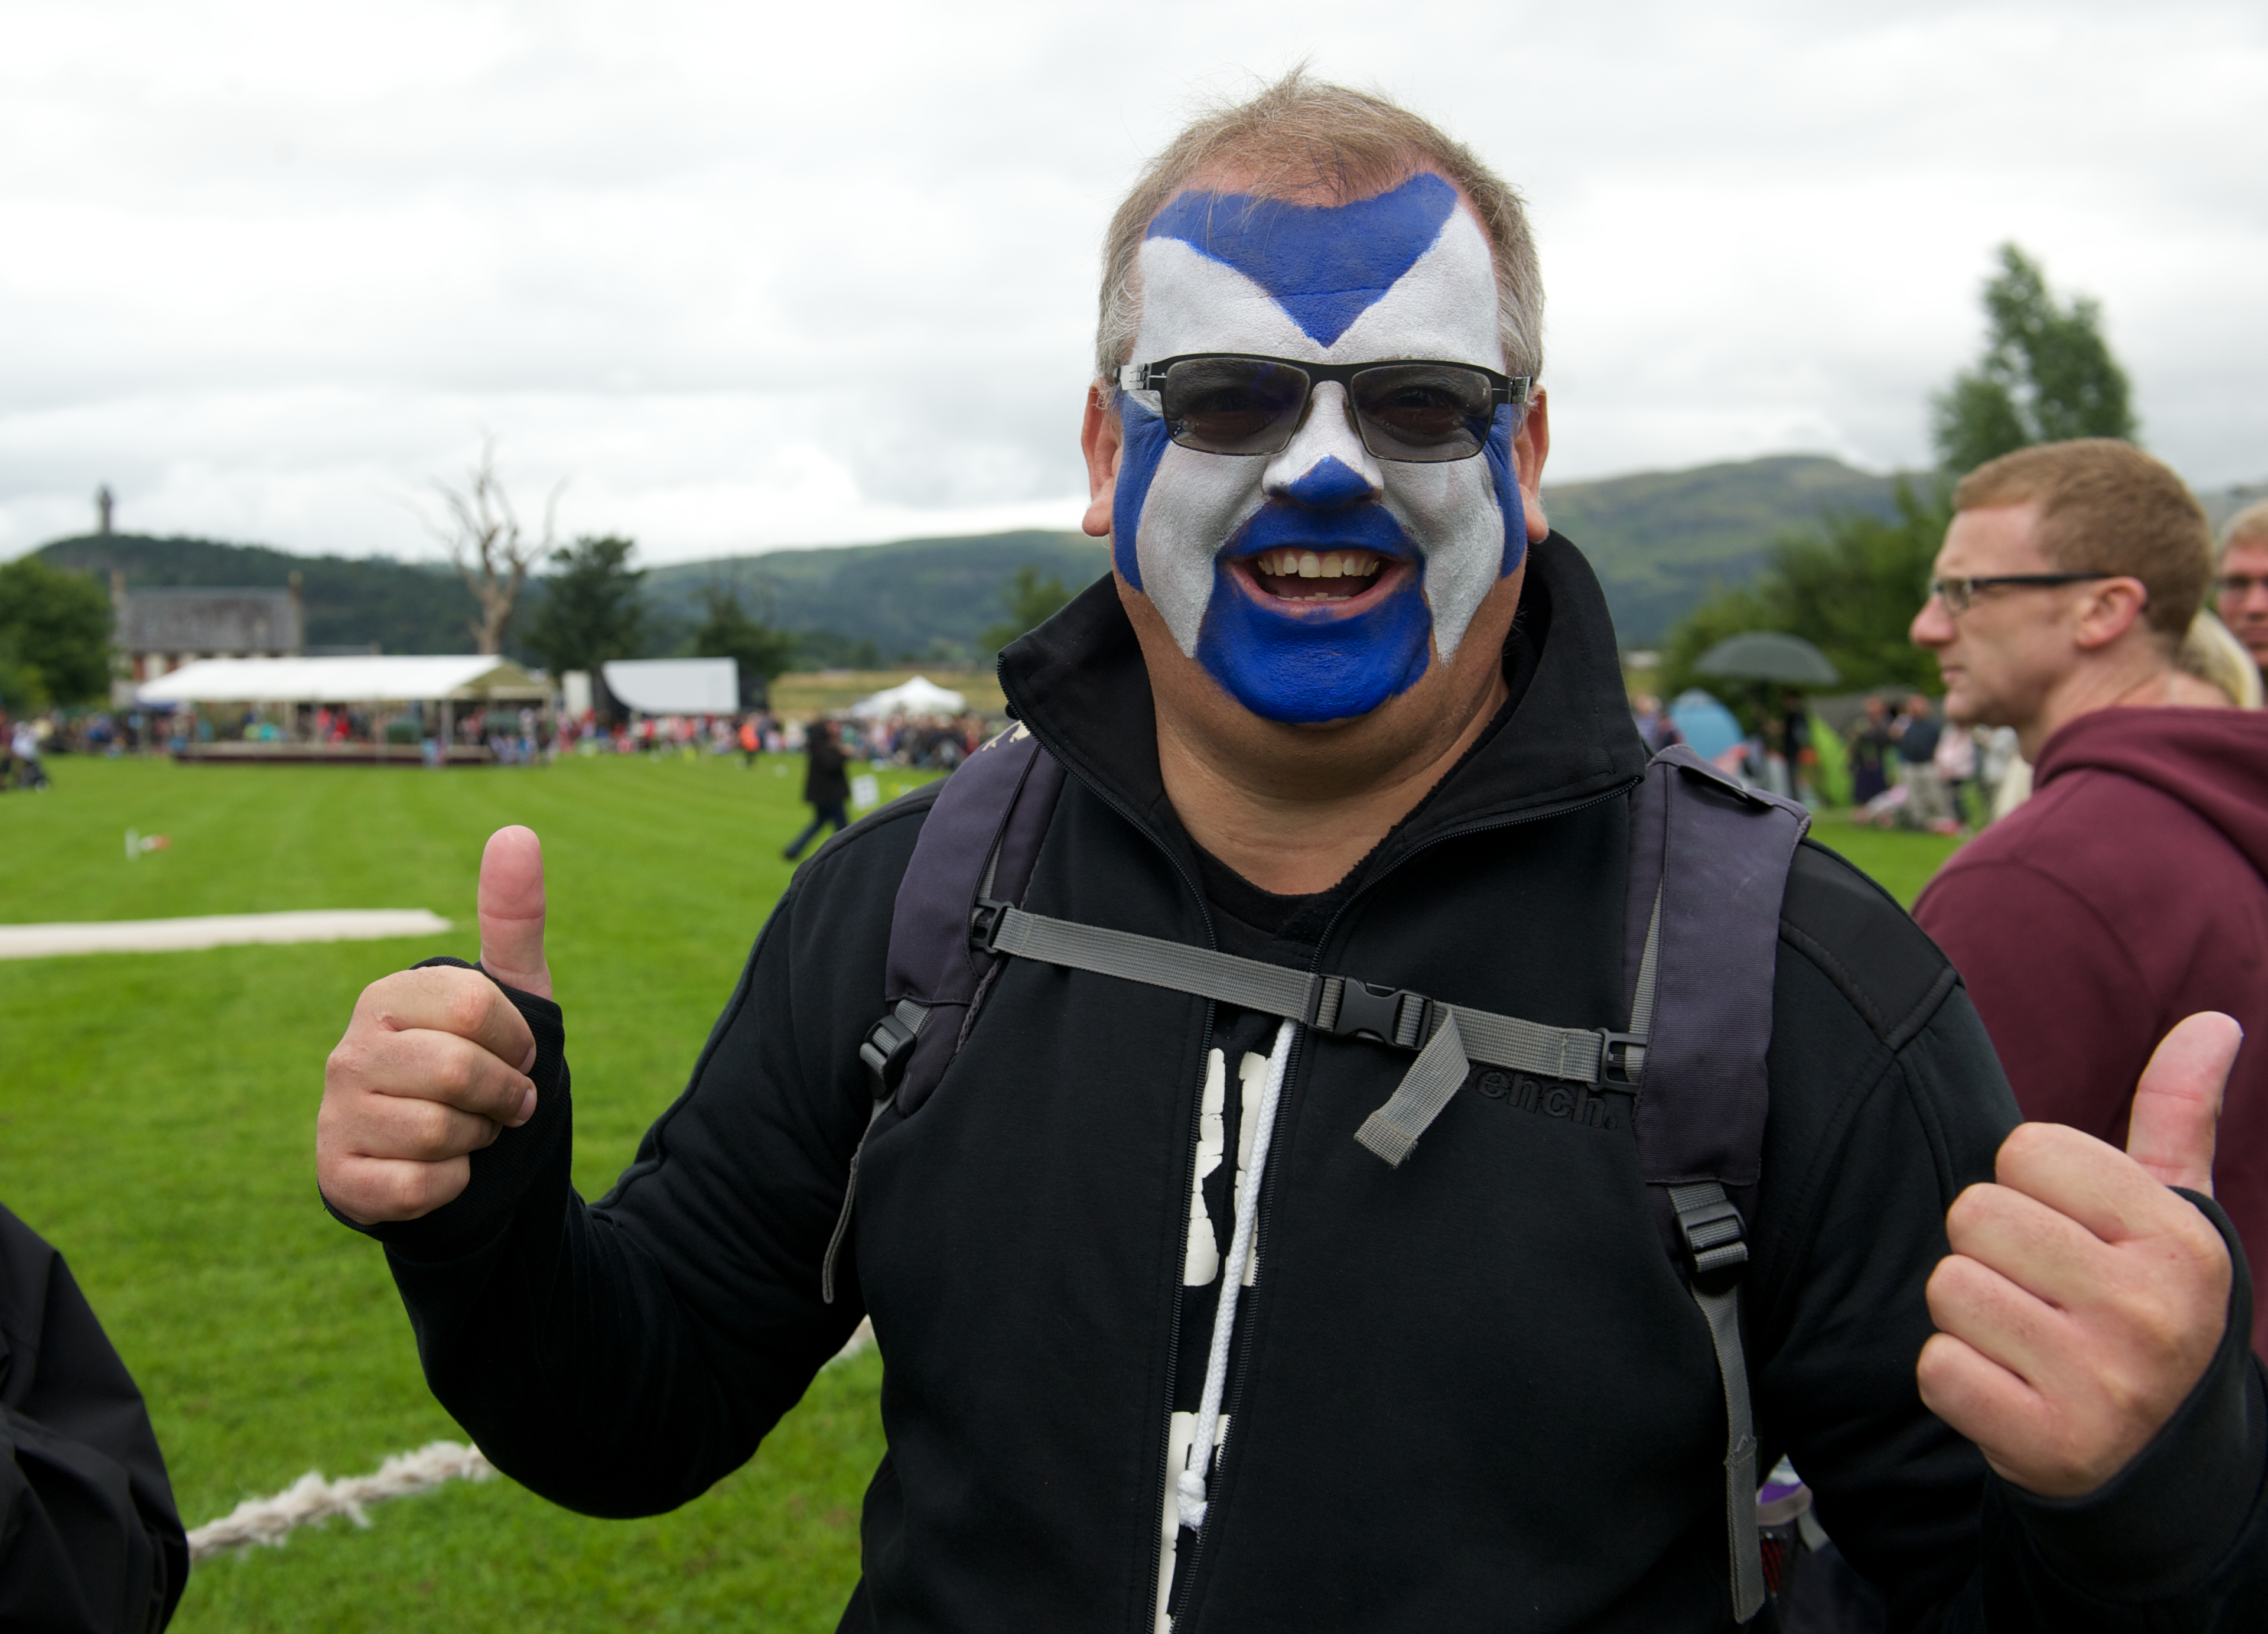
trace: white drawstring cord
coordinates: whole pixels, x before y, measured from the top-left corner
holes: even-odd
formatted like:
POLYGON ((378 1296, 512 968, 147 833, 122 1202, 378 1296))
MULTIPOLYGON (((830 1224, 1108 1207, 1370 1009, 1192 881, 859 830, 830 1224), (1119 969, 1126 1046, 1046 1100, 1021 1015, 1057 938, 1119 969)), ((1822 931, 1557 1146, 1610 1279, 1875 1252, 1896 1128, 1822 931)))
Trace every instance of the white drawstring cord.
POLYGON ((1195 1531, 1203 1527, 1207 1510, 1207 1476, 1212 1459, 1238 1301, 1250 1255, 1261 1185, 1289 1057, 1299 1027, 1288 1020, 1281 1024, 1260 1093, 1250 1153, 1238 1187, 1231 1245, 1220 1271, 1220 1285, 1202 1400, 1184 1467, 1175 1481, 1180 1526, 1195 1531))

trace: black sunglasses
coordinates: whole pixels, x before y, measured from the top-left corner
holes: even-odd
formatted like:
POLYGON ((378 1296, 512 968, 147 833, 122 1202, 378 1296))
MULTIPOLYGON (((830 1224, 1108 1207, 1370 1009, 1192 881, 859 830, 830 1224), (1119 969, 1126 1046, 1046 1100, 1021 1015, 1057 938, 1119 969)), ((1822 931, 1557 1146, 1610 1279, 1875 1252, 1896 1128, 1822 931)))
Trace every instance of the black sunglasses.
POLYGON ((1956 617, 1968 611, 1977 590, 2007 586, 2051 587, 2124 576, 2117 574, 2096 573, 2063 573, 1967 577, 1942 577, 1931 580, 1930 592, 1942 599, 1948 613, 1956 617))
POLYGON ((1304 422, 1315 385, 1332 381, 1345 388, 1355 425, 1366 450, 1380 459, 1411 462, 1441 462, 1466 459, 1482 451, 1498 404, 1525 408, 1531 381, 1469 364, 1427 360, 1329 365, 1244 354, 1188 354, 1121 368, 1118 381, 1125 391, 1156 390, 1169 438, 1179 446, 1219 455, 1267 455, 1282 452, 1304 422))

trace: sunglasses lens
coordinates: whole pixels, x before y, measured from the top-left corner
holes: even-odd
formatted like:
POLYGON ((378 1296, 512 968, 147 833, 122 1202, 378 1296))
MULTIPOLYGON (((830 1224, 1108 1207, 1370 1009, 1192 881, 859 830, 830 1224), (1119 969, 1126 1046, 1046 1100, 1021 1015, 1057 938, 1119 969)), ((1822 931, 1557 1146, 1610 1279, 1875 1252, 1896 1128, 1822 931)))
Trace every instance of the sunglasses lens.
POLYGON ((1169 436, 1175 443, 1205 452, 1226 455, 1266 455, 1281 451, 1296 428, 1308 396, 1308 376, 1294 366, 1257 359, 1209 358, 1176 363, 1167 370, 1160 388, 1161 407, 1169 436))
POLYGON ((1431 463, 1464 459, 1478 452, 1487 437, 1493 416, 1493 388, 1489 377, 1473 371, 1433 363, 1369 368, 1354 375, 1350 390, 1366 446, 1381 458, 1431 463))

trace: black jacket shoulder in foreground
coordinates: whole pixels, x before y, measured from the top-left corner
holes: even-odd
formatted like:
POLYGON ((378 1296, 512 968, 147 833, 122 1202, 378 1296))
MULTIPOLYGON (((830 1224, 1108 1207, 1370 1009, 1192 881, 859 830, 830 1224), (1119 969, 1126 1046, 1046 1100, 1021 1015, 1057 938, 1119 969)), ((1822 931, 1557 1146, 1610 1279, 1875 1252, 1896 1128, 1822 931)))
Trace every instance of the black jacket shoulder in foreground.
POLYGON ((165 1626, 182 1594, 188 1571, 188 1551, 162 1459, 141 1397, 60 1255, 7 1209, 0 1207, 0 1435, 9 1456, 0 1466, 0 1629, 50 1630, 59 1634, 142 1634, 165 1626))
MULTIPOLYGON (((839 835, 803 869, 766 925, 681 1097, 608 1198, 586 1206, 568 1187, 571 1113, 559 1012, 530 998, 545 1109, 481 1156, 459 1201, 385 1237, 434 1390, 502 1468, 559 1501, 596 1514, 651 1513, 692 1497, 742 1461, 866 1311, 888 1362, 881 1407, 890 1450, 868 1493, 850 1629, 1156 1628, 1166 1440, 1210 1014, 1201 1000, 1049 965, 1005 965, 954 1062, 915 1116, 886 1113, 867 1135, 836 1305, 821 1301, 818 1271, 871 1105, 856 1045, 880 1012, 891 907, 925 807, 906 801, 839 835)), ((1657 1238, 1628 1126, 1549 1114, 1554 1098, 1456 1094, 1410 1159, 1390 1171, 1352 1139, 1401 1075, 1403 1057, 1355 1040, 1307 1038, 1291 1058, 1261 1201, 1259 1270, 1241 1306, 1226 1445, 1175 1626, 1185 1630, 1471 1629, 1718 1630, 1727 1627, 1722 1408, 1709 1335, 1657 1238)), ((1845 1552, 1888 1593, 1897 1627, 2054 1630, 2240 1628, 2264 1578, 2260 1376, 2240 1343, 2227 1348, 2178 1419, 2106 1492, 2069 1506, 2021 1499, 1919 1403, 1913 1376, 1948 1201, 1983 1178, 2016 1113, 1988 1044, 1947 963, 1886 897, 1825 850, 1801 847, 1782 905, 1763 1179, 1755 1190, 1744 1323, 1764 1461, 1793 1455, 1845 1552)), ((1514 699, 1484 741, 1351 877, 1313 966, 1564 1027, 1620 1023, 1631 787, 1643 765, 1596 580, 1556 536, 1537 545, 1505 666, 1514 699)), ((1003 684, 1021 719, 1070 772, 1026 898, 1033 912, 1210 946, 1213 922, 1158 775, 1150 696, 1131 631, 1107 580, 1003 657, 1003 684)))

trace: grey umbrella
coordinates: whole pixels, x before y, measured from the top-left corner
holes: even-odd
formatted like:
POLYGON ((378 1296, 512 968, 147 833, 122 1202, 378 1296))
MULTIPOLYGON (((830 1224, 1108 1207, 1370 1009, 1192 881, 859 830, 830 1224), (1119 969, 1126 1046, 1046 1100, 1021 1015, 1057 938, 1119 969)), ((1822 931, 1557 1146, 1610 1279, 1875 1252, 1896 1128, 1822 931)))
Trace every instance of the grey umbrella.
POLYGON ((1696 672, 1716 677, 1816 685, 1834 684, 1841 680, 1839 673, 1817 647, 1799 636, 1776 632, 1751 632, 1731 637, 1713 646, 1695 664, 1696 672))

